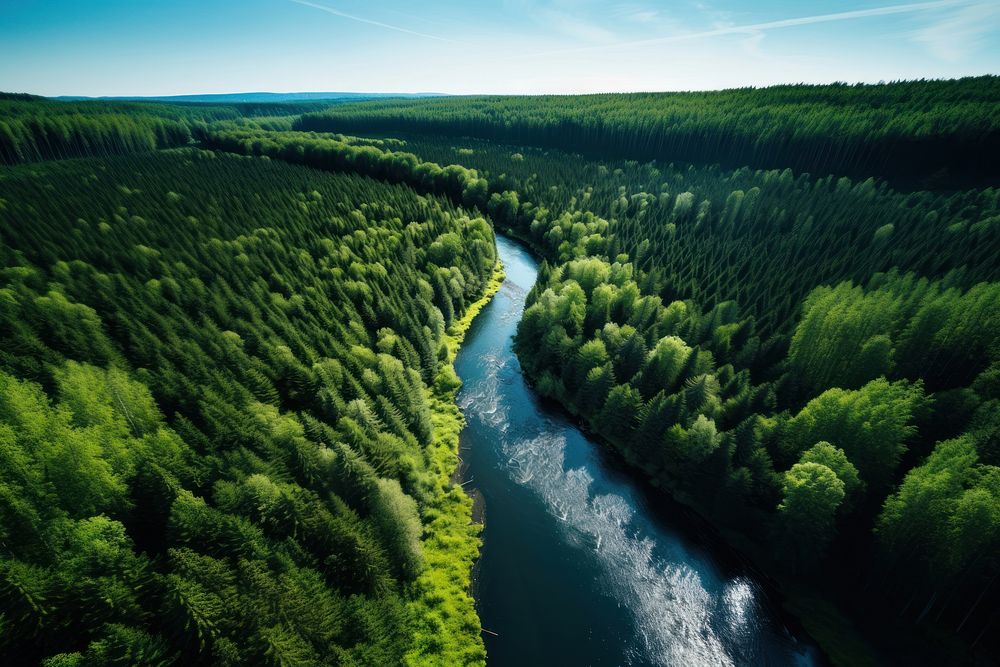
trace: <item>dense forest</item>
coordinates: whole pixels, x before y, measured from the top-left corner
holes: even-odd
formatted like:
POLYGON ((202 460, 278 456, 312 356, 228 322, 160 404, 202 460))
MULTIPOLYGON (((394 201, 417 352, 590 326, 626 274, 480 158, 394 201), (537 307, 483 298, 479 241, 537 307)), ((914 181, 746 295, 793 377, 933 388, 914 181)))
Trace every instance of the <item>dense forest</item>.
POLYGON ((286 118, 289 129, 292 119, 307 111, 324 109, 341 101, 289 103, 236 103, 226 105, 91 101, 60 102, 32 96, 0 93, 0 165, 72 157, 118 155, 187 145, 207 131, 209 125, 218 121, 253 124, 278 129, 274 124, 276 117, 286 118))
POLYGON ((447 333, 490 282, 496 261, 491 227, 441 199, 354 175, 332 176, 294 166, 186 149, 131 157, 66 161, 11 169, 0 177, 0 388, 0 449, 4 474, 0 488, 0 614, 3 659, 59 665, 128 664, 376 664, 481 661, 478 624, 463 585, 477 547, 465 497, 448 482, 454 456, 433 420, 432 403, 448 397, 455 380, 448 363, 447 333))
POLYGON ((835 173, 858 177, 880 176, 908 183, 968 187, 968 182, 989 182, 1000 174, 1000 114, 995 103, 1000 96, 1000 77, 989 76, 948 81, 919 81, 874 85, 801 85, 705 92, 621 94, 574 96, 483 96, 364 102, 305 114, 296 126, 303 130, 347 132, 420 132, 557 148, 605 158, 653 159, 764 168, 788 168, 820 174, 835 173))
POLYGON ((995 189, 900 193, 877 181, 795 175, 790 170, 754 171, 630 162, 595 163, 572 155, 480 141, 409 137, 405 149, 442 162, 459 161, 490 182, 488 209, 497 226, 527 241, 548 259, 517 334, 517 351, 539 392, 562 402, 653 480, 727 528, 767 561, 804 579, 845 580, 854 592, 860 570, 867 593, 889 601, 876 609, 958 633, 970 644, 986 643, 997 621, 995 581, 1000 550, 1000 456, 999 451, 1000 301, 1000 194, 995 189))
POLYGON ((783 589, 789 604, 835 663, 860 664, 836 630, 802 600, 829 599, 868 630, 881 623, 888 654, 919 662, 988 660, 1000 650, 1000 230, 1000 77, 859 86, 787 86, 702 93, 385 100, 344 104, 225 105, 55 101, 0 95, 0 227, 0 659, 14 664, 77 665, 134 664, 481 664, 486 656, 468 583, 480 536, 455 473, 460 422, 452 360, 468 323, 499 283, 493 228, 523 241, 545 259, 518 330, 514 349, 537 392, 570 411, 638 475, 693 508, 783 589))
POLYGON ((873 179, 796 176, 790 170, 754 171, 630 162, 595 163, 570 155, 478 141, 455 147, 449 140, 419 137, 392 141, 386 151, 319 134, 242 130, 217 132, 212 144, 244 153, 268 155, 336 171, 358 170, 445 194, 468 205, 484 205, 496 225, 527 241, 548 259, 519 328, 516 350, 539 392, 564 404, 658 484, 694 505, 720 525, 753 535, 749 548, 804 578, 863 570, 866 582, 912 623, 932 618, 978 644, 996 620, 994 583, 1000 550, 1000 460, 997 448, 1000 363, 1000 227, 1000 199, 996 190, 900 193, 873 179))

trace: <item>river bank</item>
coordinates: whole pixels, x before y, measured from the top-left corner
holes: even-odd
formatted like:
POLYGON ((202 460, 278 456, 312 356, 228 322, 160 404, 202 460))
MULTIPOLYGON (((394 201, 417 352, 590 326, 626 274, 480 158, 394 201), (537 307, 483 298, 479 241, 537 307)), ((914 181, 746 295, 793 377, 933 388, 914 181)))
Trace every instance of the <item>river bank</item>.
POLYGON ((498 259, 491 278, 484 288, 482 296, 449 329, 442 341, 446 354, 433 385, 426 390, 432 416, 433 438, 427 450, 428 467, 436 480, 435 501, 425 509, 421 518, 424 525, 422 548, 425 567, 412 586, 410 601, 414 647, 406 656, 407 664, 413 667, 431 665, 483 665, 486 658, 480 623, 471 593, 472 570, 479 556, 481 524, 473 518, 473 502, 456 479, 459 468, 459 435, 464 425, 464 419, 456 404, 456 395, 461 384, 453 368, 455 358, 473 321, 501 287, 504 278, 503 265, 498 259))
MULTIPOLYGON (((863 586, 855 581, 845 581, 841 578, 825 580, 820 576, 804 577, 789 571, 766 536, 748 534, 737 527, 715 520, 717 513, 696 498, 683 496, 639 473, 639 468, 625 457, 615 444, 588 429, 581 417, 553 399, 543 399, 554 409, 563 414, 590 439, 599 443, 606 463, 615 466, 648 495, 650 505, 655 511, 665 507, 672 520, 687 516, 687 529, 693 528, 698 539, 704 541, 716 557, 728 553, 728 560, 760 582, 762 592, 772 601, 774 610, 796 634, 811 636, 823 651, 826 660, 838 665, 873 665, 884 664, 904 655, 910 664, 921 664, 930 656, 935 656, 930 664, 951 660, 964 664, 973 660, 966 650, 938 634, 922 636, 896 622, 897 610, 879 611, 857 604, 863 597, 863 586)), ((507 233, 534 251, 531 242, 509 229, 507 233)))
MULTIPOLYGON (((591 440, 598 443, 602 462, 625 476, 646 496, 648 504, 661 520, 669 520, 708 547, 721 566, 733 572, 746 572, 757 581, 774 614, 796 634, 813 638, 820 649, 816 655, 816 662, 840 665, 863 666, 883 664, 878 652, 862 635, 848 616, 825 596, 782 570, 763 545, 740 532, 713 521, 711 512, 694 498, 681 497, 638 472, 637 468, 624 457, 615 444, 590 429, 581 417, 553 399, 541 398, 541 403, 562 414, 591 440)), ((513 229, 506 229, 503 233, 534 253, 535 249, 530 239, 513 229)))
POLYGON ((602 448, 587 437, 558 409, 539 400, 524 379, 510 345, 528 291, 535 282, 537 265, 526 249, 500 236, 496 241, 508 278, 470 330, 454 367, 464 383, 457 397, 468 424, 461 435, 461 454, 471 485, 480 491, 488 515, 478 569, 477 607, 483 626, 495 633, 484 637, 490 664, 695 665, 743 664, 820 665, 818 650, 787 627, 770 603, 762 582, 727 563, 728 557, 685 529, 679 515, 660 517, 630 475, 607 464, 602 448))

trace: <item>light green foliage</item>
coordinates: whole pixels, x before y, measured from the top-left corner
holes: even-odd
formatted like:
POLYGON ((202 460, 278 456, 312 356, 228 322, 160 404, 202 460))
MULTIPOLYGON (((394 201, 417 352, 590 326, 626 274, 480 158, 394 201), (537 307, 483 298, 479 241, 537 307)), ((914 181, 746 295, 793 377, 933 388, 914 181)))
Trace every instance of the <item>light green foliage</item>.
POLYGON ((899 559, 904 554, 916 559, 937 582, 962 572, 976 560, 984 558, 995 562, 1000 544, 1000 468, 981 463, 972 436, 967 436, 939 443, 924 463, 910 471, 896 493, 887 498, 877 526, 880 542, 891 559, 899 559))
POLYGON ((876 230, 873 236, 873 241, 877 242, 884 241, 890 237, 894 230, 894 225, 891 223, 887 223, 876 230))
POLYGON ((811 293, 803 305, 804 314, 793 336, 789 353, 790 364, 807 379, 811 388, 839 387, 852 390, 873 379, 890 374, 893 368, 892 340, 886 335, 895 330, 901 304, 889 294, 881 293, 864 294, 863 289, 845 282, 833 288, 818 288, 811 293))
POLYGON ((385 536, 386 543, 402 575, 406 577, 413 577, 422 567, 422 552, 420 542, 422 528, 416 502, 402 491, 398 481, 394 480, 379 479, 378 499, 373 503, 373 520, 385 536))
POLYGON ((687 431, 686 443, 687 447, 687 458, 694 463, 702 463, 717 449, 721 442, 721 436, 718 432, 715 424, 711 419, 707 419, 703 414, 699 414, 687 431))
MULTIPOLYGON (((433 434, 428 451, 429 468, 437 491, 432 502, 423 508, 422 519, 426 527, 421 546, 425 566, 414 583, 410 620, 412 646, 405 656, 405 663, 414 667, 428 665, 482 665, 486 657, 481 628, 474 601, 469 594, 472 565, 478 557, 481 525, 472 523, 472 501, 452 479, 458 464, 459 434, 465 422, 454 400, 461 382, 445 387, 438 385, 428 392, 428 401, 432 408, 433 434)), ((454 375, 453 363, 459 347, 474 318, 500 288, 505 276, 498 261, 481 298, 475 302, 442 341, 442 366, 454 375)))
MULTIPOLYGON (((446 321, 458 326, 489 283, 495 291, 495 250, 490 227, 441 198, 355 176, 334 176, 274 162, 187 150, 125 158, 47 164, 13 170, 0 184, 5 198, 21 202, 0 212, 13 229, 0 240, 0 324, 0 541, 1 658, 30 653, 53 664, 399 664, 418 644, 428 661, 456 655, 481 663, 484 655, 466 582, 478 542, 464 493, 444 483, 454 469, 457 441, 440 450, 436 413, 452 415, 451 392, 431 400, 427 386, 451 367, 438 358, 446 321), (428 600, 445 597, 442 627, 454 640, 424 645, 416 626, 428 600), (108 227, 74 223, 81 214, 108 227), (47 196, 52 182, 60 183, 60 198, 47 196)), ((439 182, 449 190, 461 185, 465 170, 439 170, 439 182)), ((379 149, 344 141, 358 155, 379 155, 379 149)))
POLYGON ((800 463, 816 463, 824 465, 833 471, 844 485, 845 501, 841 507, 842 509, 852 503, 857 501, 865 486, 858 476, 858 472, 842 449, 835 447, 828 442, 820 441, 804 452, 800 459, 800 463))
POLYGON ((692 349, 680 338, 676 336, 666 336, 658 341, 644 365, 641 377, 638 384, 646 397, 653 397, 659 390, 671 391, 676 388, 679 377, 692 353, 692 349))
POLYGON ((844 497, 844 484, 830 468, 820 463, 807 462, 795 464, 784 476, 783 499, 778 509, 794 541, 805 552, 812 553, 820 552, 832 537, 835 514, 844 497))
POLYGON ((996 284, 978 284, 965 292, 910 275, 877 274, 867 291, 845 282, 833 288, 819 287, 805 300, 803 317, 792 338, 789 356, 792 366, 809 386, 817 389, 833 386, 854 388, 880 375, 892 375, 894 371, 911 378, 924 378, 933 388, 949 388, 966 384, 997 355, 997 327, 1000 308, 1000 287, 996 284))
POLYGON ((119 433, 109 406, 105 405, 104 420, 77 425, 73 424, 73 413, 64 405, 56 409, 51 408, 47 398, 39 387, 20 382, 7 374, 0 374, 0 417, 9 428, 11 457, 19 460, 22 466, 44 471, 39 482, 48 485, 59 497, 58 505, 77 518, 125 509, 127 488, 122 479, 129 475, 133 462, 126 457, 127 437, 119 433))
POLYGON ((926 402, 921 386, 904 381, 890 382, 884 379, 871 381, 858 390, 831 389, 812 400, 786 424, 781 434, 782 448, 797 456, 819 441, 828 442, 843 450, 849 459, 856 465, 861 477, 870 488, 881 490, 890 482, 908 441, 915 434, 914 419, 924 408, 926 402))

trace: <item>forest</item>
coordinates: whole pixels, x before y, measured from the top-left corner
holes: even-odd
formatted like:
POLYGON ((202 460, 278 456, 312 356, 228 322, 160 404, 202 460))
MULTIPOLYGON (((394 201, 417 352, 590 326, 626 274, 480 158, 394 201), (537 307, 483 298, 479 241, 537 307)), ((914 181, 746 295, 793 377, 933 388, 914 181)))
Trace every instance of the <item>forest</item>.
POLYGON ((482 201, 494 224, 525 240, 548 259, 519 328, 517 354, 539 392, 567 406, 653 480, 727 528, 755 526, 748 545, 804 578, 849 576, 857 567, 889 602, 890 610, 918 624, 931 617, 978 644, 995 621, 993 581, 1000 538, 997 439, 1000 289, 998 193, 992 189, 945 192, 897 192, 882 182, 769 171, 630 162, 595 163, 576 156, 478 141, 409 137, 400 149, 464 167, 447 186, 439 176, 447 171, 400 150, 386 152, 380 162, 346 146, 324 153, 336 141, 306 134, 257 132, 225 135, 231 149, 301 161, 328 169, 356 168, 438 191, 471 205, 482 201), (486 194, 469 185, 487 181, 486 194))
POLYGON ((197 103, 114 102, 97 100, 64 102, 22 94, 0 93, 0 166, 44 160, 92 156, 104 157, 187 145, 207 130, 209 124, 224 120, 238 123, 252 120, 255 124, 270 127, 289 125, 301 113, 324 109, 341 101, 286 103, 233 103, 224 105, 197 103))
POLYGON ((296 129, 343 132, 417 132, 556 148, 603 158, 680 161, 732 167, 787 168, 824 175, 830 173, 863 178, 875 176, 904 183, 936 187, 994 183, 1000 172, 1000 114, 995 103, 1000 93, 1000 76, 984 76, 945 81, 914 81, 872 85, 791 85, 704 92, 613 94, 574 96, 473 96, 408 100, 378 100, 307 113, 296 123, 296 129))
POLYGON ((1000 254, 1000 78, 870 85, 792 86, 712 92, 559 97, 471 97, 254 105, 62 102, 12 95, 0 97, 0 499, 0 660, 49 666, 122 664, 423 665, 483 664, 486 654, 469 583, 480 540, 471 501, 456 478, 460 417, 451 362, 471 319, 500 284, 494 233, 518 238, 544 260, 514 340, 520 366, 537 393, 573 415, 638 477, 694 510, 781 588, 791 607, 834 664, 862 664, 814 601, 822 598, 866 634, 877 623, 888 627, 878 652, 942 662, 990 664, 1000 647, 1000 254))
POLYGON ((494 184, 488 208, 497 226, 525 240, 548 260, 529 299, 530 306, 520 324, 516 350, 539 392, 565 405, 655 483, 695 506, 763 560, 804 580, 832 580, 854 592, 862 571, 862 596, 877 618, 892 613, 919 627, 946 627, 972 645, 987 642, 996 617, 1000 514, 998 451, 1000 281, 999 193, 993 188, 952 192, 898 192, 875 179, 815 178, 790 172, 630 162, 594 163, 577 156, 479 141, 411 137, 406 148, 442 161, 457 160, 494 184))
POLYGON ((490 212, 497 227, 523 239, 547 259, 519 327, 516 346, 522 365, 539 392, 565 405, 656 484, 693 505, 773 569, 861 596, 873 617, 898 616, 907 624, 958 634, 968 646, 991 642, 999 596, 995 586, 1000 548, 1000 460, 998 454, 1000 351, 1000 243, 997 189, 900 192, 875 179, 817 178, 787 170, 739 170, 630 161, 599 163, 549 150, 414 136, 406 148, 440 161, 458 160, 491 182, 490 212))
POLYGON ((133 664, 380 664, 475 661, 482 653, 478 624, 463 585, 478 543, 473 525, 451 519, 469 510, 448 479, 454 455, 432 417, 432 404, 451 392, 446 336, 491 280, 495 262, 491 227, 441 199, 355 175, 332 176, 277 162, 185 149, 144 155, 47 163, 10 169, 0 180, 2 287, 0 430, 2 449, 0 599, 3 639, 0 655, 52 665, 133 664), (458 565, 458 574, 424 565, 442 557, 458 565))

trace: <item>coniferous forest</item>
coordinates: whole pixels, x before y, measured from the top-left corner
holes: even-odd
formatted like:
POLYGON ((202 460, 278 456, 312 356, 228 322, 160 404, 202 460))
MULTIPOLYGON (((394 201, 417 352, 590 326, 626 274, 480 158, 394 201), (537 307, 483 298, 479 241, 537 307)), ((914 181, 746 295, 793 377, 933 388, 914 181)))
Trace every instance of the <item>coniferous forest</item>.
POLYGON ((639 482, 687 507, 762 576, 832 664, 996 664, 1000 621, 1000 78, 867 85, 791 86, 698 93, 224 104, 52 100, 13 94, 0 95, 0 662, 55 667, 111 665, 478 665, 488 658, 471 583, 482 530, 459 470, 459 381, 451 363, 473 318, 501 285, 495 233, 518 239, 543 261, 517 329, 514 352, 535 392, 572 416, 639 482))
POLYGON ((433 412, 453 387, 445 338, 492 279, 495 261, 491 227, 443 199, 355 174, 335 176, 292 165, 185 148, 156 153, 32 164, 3 172, 3 338, 0 415, 3 450, 2 571, 3 654, 50 664, 174 664, 188 658, 204 664, 391 664, 437 654, 447 663, 481 659, 477 623, 461 584, 476 552, 475 529, 461 519, 467 501, 447 482, 455 454, 433 412))

